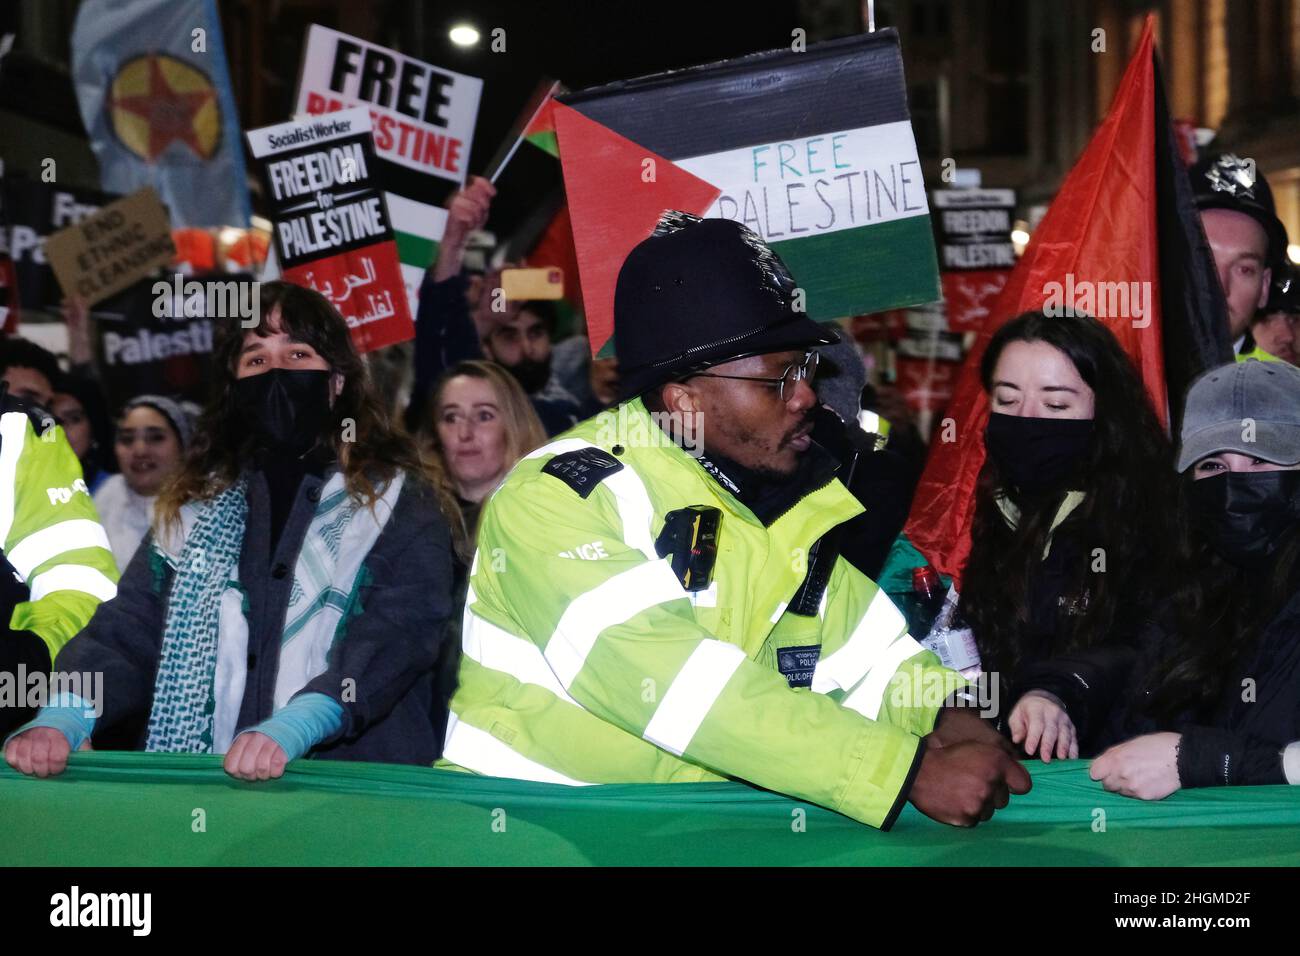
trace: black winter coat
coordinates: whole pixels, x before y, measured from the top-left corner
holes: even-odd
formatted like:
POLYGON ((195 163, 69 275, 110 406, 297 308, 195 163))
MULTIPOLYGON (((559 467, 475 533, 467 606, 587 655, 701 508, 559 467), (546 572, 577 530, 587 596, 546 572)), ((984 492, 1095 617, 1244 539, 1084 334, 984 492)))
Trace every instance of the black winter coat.
POLYGON ((1142 631, 1137 648, 1109 648, 1062 657, 1038 665, 1022 680, 1021 690, 1036 686, 1060 696, 1083 740, 1087 734, 1095 751, 1139 735, 1164 731, 1181 732, 1178 766, 1182 786, 1284 784, 1281 749, 1300 738, 1300 594, 1298 590, 1268 624, 1252 651, 1243 657, 1227 676, 1221 698, 1208 714, 1184 713, 1168 720, 1154 720, 1142 712, 1156 664, 1177 647, 1178 638, 1169 607, 1142 631))

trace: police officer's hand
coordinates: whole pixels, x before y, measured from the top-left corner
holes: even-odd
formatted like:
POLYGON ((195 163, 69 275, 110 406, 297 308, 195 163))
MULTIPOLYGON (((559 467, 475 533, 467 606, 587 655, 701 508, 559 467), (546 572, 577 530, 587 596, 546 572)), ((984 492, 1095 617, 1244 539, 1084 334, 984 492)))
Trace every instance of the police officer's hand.
POLYGON ((1032 783, 1026 770, 1000 747, 972 741, 965 741, 942 747, 928 746, 909 794, 909 801, 926 815, 937 821, 951 825, 968 827, 990 819, 995 811, 1008 805, 1010 793, 1023 794, 1030 791, 1032 783))
POLYGON ((1025 753, 1032 757, 1037 754, 1046 763, 1050 763, 1053 755, 1060 759, 1076 759, 1079 754, 1076 730, 1061 700, 1054 695, 1042 690, 1031 690, 1021 697, 1012 710, 1008 722, 1012 740, 1023 747, 1025 753))
MULTIPOLYGON (((43 778, 60 774, 65 770, 71 748, 66 736, 62 732, 51 727, 35 727, 12 738, 5 748, 5 758, 10 766, 22 773, 43 778)), ((80 749, 90 749, 85 745, 80 749)))
POLYGON ((223 764, 225 771, 232 776, 248 781, 265 780, 282 776, 288 761, 287 754, 273 738, 255 731, 246 731, 236 737, 225 757, 223 764))
POLYGON ((1019 756, 1011 745, 989 722, 980 717, 976 711, 966 708, 951 706, 940 709, 934 729, 927 737, 927 743, 932 746, 943 747, 967 741, 978 742, 1001 748, 1011 757, 1015 758, 1019 756))

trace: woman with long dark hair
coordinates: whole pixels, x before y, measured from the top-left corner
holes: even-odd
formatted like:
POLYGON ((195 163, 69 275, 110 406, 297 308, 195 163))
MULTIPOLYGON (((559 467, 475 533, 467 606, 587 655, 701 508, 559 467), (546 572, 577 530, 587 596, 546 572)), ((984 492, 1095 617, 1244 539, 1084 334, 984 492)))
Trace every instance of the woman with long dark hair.
POLYGON ((126 726, 138 729, 134 745, 150 751, 224 753, 227 772, 247 780, 279 776, 289 760, 308 753, 323 758, 428 764, 441 752, 433 673, 450 607, 451 565, 447 516, 460 517, 434 462, 424 462, 378 400, 342 317, 316 292, 277 281, 261 286, 260 321, 250 330, 232 324, 220 329, 214 356, 214 390, 185 463, 157 500, 153 529, 128 566, 115 599, 105 603, 55 662, 59 670, 104 673, 102 701, 59 700, 7 743, 6 758, 21 771, 44 776, 62 771, 69 753, 103 731, 121 740, 126 726))
POLYGON ((1193 384, 1188 396, 1177 465, 1183 475, 1192 518, 1194 567, 1156 612, 1133 651, 1103 659, 1089 652, 1046 664, 1027 679, 1034 686, 1063 682, 1080 667, 1091 672, 1089 686, 1076 695, 1088 710, 1110 712, 1105 741, 1118 741, 1093 762, 1091 775, 1110 790, 1145 799, 1159 799, 1183 787, 1300 782, 1300 612, 1300 369, 1280 363, 1249 361, 1208 371, 1193 384))
MULTIPOLYGON (((1021 697, 1023 673, 1037 663, 1083 648, 1130 646, 1149 608, 1173 576, 1180 537, 1177 500, 1168 477, 1172 452, 1136 370, 1108 328, 1091 317, 1027 313, 1008 322, 992 337, 980 366, 991 409, 985 437, 987 456, 977 483, 971 550, 964 572, 958 613, 972 629, 984 671, 996 674, 1001 699, 1009 704, 1021 697)), ((1066 724, 1046 726, 1029 718, 1041 703, 1056 703, 1070 688, 1057 688, 1057 694, 1042 688, 1004 722, 1013 739, 1032 755, 1075 757, 1097 722, 1084 713, 1066 724)))

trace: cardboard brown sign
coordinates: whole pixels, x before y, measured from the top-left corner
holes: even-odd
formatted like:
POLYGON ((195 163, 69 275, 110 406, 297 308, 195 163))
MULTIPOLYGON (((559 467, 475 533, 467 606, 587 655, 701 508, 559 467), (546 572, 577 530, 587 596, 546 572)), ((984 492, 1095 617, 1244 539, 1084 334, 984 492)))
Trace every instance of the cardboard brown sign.
POLYGON ((80 296, 89 304, 94 304, 124 289, 172 261, 175 251, 171 236, 168 212, 152 188, 146 187, 102 208, 96 215, 46 237, 45 254, 66 296, 80 296))

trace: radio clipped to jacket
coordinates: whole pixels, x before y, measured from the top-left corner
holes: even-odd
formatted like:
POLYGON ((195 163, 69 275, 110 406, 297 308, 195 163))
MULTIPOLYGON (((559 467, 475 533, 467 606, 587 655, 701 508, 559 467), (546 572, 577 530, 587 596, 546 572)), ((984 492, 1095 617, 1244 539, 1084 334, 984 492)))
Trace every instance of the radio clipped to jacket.
POLYGON ((717 542, 721 516, 720 508, 694 505, 667 513, 664 527, 656 541, 656 552, 662 558, 671 555, 671 566, 685 590, 693 592, 705 590, 710 586, 712 573, 717 555, 717 542))

